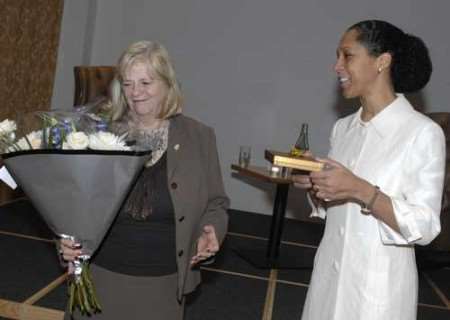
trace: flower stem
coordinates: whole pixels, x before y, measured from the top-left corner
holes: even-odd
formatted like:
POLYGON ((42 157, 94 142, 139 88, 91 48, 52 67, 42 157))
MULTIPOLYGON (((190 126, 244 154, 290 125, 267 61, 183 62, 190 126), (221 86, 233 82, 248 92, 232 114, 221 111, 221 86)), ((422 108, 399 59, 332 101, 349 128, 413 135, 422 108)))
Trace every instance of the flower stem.
POLYGON ((101 307, 98 301, 92 281, 90 274, 89 266, 88 261, 82 261, 81 266, 82 270, 80 276, 74 275, 69 280, 69 310, 71 314, 76 309, 80 310, 81 314, 86 315, 91 315, 95 313, 101 312, 101 307))

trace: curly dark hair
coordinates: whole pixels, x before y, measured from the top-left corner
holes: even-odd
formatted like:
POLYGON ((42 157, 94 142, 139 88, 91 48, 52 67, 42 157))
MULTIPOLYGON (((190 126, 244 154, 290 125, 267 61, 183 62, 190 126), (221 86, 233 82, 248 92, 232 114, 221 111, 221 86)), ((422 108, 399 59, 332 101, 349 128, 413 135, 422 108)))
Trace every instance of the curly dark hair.
POLYGON ((425 44, 419 37, 405 33, 397 27, 387 22, 379 20, 365 20, 352 25, 348 30, 356 30, 359 34, 357 40, 368 49, 369 54, 376 57, 384 53, 390 53, 392 57, 391 74, 392 83, 396 92, 403 93, 415 92, 423 88, 428 82, 431 76, 432 70, 432 64, 428 50, 425 44))

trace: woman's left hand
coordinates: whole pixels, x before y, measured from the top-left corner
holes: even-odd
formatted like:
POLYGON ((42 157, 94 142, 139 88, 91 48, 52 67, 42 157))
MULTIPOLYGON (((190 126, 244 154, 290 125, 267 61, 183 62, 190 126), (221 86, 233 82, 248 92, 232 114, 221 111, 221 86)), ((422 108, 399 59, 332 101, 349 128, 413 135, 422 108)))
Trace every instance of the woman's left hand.
POLYGON ((357 191, 363 180, 356 176, 348 169, 338 162, 328 158, 319 160, 325 164, 323 170, 316 172, 311 172, 310 177, 312 182, 316 197, 325 201, 353 199, 357 191))
POLYGON ((191 266, 192 266, 213 256, 218 252, 219 248, 219 242, 216 235, 215 228, 211 225, 204 225, 202 233, 198 240, 197 245, 197 254, 191 258, 191 263, 190 261, 191 266))

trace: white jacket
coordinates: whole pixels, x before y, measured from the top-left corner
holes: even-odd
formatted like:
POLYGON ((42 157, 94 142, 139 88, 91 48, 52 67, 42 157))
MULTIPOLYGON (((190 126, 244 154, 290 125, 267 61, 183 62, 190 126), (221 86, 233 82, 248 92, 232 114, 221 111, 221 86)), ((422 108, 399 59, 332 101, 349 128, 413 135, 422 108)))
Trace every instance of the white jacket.
POLYGON ((440 233, 440 214, 445 168, 445 139, 441 128, 429 118, 414 110, 402 94, 394 101, 367 123, 360 120, 361 109, 354 114, 337 121, 332 132, 329 157, 340 162, 358 176, 377 186, 391 198, 395 216, 401 232, 396 232, 387 225, 370 215, 360 214, 360 205, 348 202, 329 206, 327 210, 314 207, 312 215, 326 218, 326 228, 315 258, 313 273, 303 312, 302 320, 376 320, 416 320, 418 292, 418 278, 413 244, 427 245, 440 233))

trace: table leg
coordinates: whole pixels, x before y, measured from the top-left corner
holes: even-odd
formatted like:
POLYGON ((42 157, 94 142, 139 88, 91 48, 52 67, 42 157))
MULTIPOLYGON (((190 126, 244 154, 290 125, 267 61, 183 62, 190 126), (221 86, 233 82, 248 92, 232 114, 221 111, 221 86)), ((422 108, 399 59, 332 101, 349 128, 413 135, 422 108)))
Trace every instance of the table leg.
POLYGON ((279 254, 279 250, 284 223, 285 213, 289 188, 289 184, 277 184, 276 193, 274 203, 270 232, 267 249, 266 256, 269 263, 274 268, 276 265, 279 254))
POLYGON ((288 184, 277 184, 272 217, 268 242, 265 250, 237 248, 234 249, 235 253, 255 267, 261 269, 310 269, 311 267, 309 263, 305 263, 304 256, 290 255, 285 250, 280 256, 280 246, 282 233, 283 231, 289 186, 288 184))

